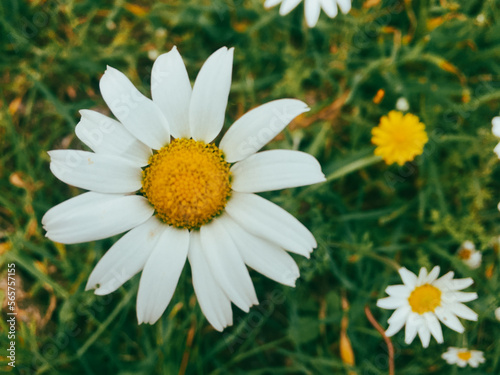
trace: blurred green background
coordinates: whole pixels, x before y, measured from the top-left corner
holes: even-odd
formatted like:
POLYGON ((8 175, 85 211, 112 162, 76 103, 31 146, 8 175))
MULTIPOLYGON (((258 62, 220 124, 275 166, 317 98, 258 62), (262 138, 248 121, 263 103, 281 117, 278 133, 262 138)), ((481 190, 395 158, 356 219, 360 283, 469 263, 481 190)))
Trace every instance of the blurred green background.
POLYGON ((391 312, 374 306, 388 284, 401 283, 395 268, 400 264, 415 272, 422 266, 440 265, 443 273, 453 269, 458 277, 473 277, 479 299, 467 304, 479 314, 479 322, 466 322, 464 336, 444 327, 445 344, 439 345, 432 339, 429 349, 423 349, 417 338, 411 345, 404 344, 404 331, 394 338, 396 374, 500 374, 500 325, 492 312, 500 305, 499 202, 500 163, 492 150, 498 141, 491 133, 491 120, 500 110, 500 2, 496 0, 405 0, 354 0, 352 12, 331 20, 322 13, 316 29, 306 28, 302 5, 285 17, 263 7, 264 0, 92 1, 37 1, 3 0, 0 4, 0 160, 0 294, 3 308, 0 324, 0 372, 27 374, 350 374, 366 375, 387 374, 387 350, 383 341, 364 313, 366 304, 384 329, 391 312), (176 44, 193 80, 205 59, 220 46, 235 47, 233 77, 225 128, 249 109, 271 100, 286 97, 298 98, 310 104, 312 111, 296 120, 267 147, 304 150, 317 157, 330 181, 316 186, 263 194, 299 218, 315 235, 320 245, 309 260, 296 257, 302 273, 295 289, 279 285, 251 271, 260 304, 246 314, 234 307, 234 326, 218 334, 205 320, 194 297, 189 266, 185 268, 170 306, 157 324, 137 326, 135 307, 138 275, 110 296, 99 297, 83 290, 90 271, 116 238, 83 244, 65 246, 46 240, 39 220, 50 207, 82 192, 57 180, 49 171, 48 149, 84 148, 74 134, 79 109, 91 108, 110 113, 99 93, 98 82, 107 64, 121 70, 148 96, 153 60, 176 44), (336 179, 356 162, 372 155, 371 130, 402 96, 409 100, 410 110, 425 123, 430 138, 423 155, 402 167, 375 163, 336 179), (7 263, 16 263, 18 311, 16 369, 7 366, 4 355, 7 348, 6 295, 7 263), (448 346, 468 346, 485 352, 486 362, 478 369, 458 369, 439 358, 448 346), (472 240, 483 253, 482 267, 471 271, 455 254, 463 240, 472 240), (344 317, 345 349, 353 348, 354 364, 340 354, 341 321, 344 317))

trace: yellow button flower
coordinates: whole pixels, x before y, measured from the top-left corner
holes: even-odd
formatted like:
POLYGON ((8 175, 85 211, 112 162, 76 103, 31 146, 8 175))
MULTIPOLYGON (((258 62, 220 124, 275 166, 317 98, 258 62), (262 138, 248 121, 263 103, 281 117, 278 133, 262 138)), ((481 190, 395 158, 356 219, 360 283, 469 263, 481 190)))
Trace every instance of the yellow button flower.
POLYGON ((424 147, 428 140, 424 124, 420 122, 418 117, 412 114, 406 114, 396 111, 391 111, 388 115, 381 118, 379 125, 372 130, 372 143, 376 145, 375 155, 380 156, 388 165, 396 163, 402 166, 405 162, 414 160, 416 156, 422 154, 424 147))

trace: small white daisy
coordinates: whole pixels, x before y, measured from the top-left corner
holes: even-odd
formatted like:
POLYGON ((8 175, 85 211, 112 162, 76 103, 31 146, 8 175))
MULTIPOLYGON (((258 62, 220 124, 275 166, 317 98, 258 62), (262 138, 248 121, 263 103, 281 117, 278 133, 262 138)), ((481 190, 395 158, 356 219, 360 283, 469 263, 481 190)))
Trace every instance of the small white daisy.
POLYGON ((428 347, 431 333, 438 343, 443 343, 443 336, 440 321, 445 325, 458 332, 463 333, 464 327, 456 316, 469 320, 477 321, 477 314, 462 303, 477 299, 477 293, 467 293, 459 291, 473 284, 473 278, 453 279, 454 273, 449 272, 438 279, 440 267, 436 265, 428 275, 426 268, 422 267, 418 276, 403 267, 398 270, 404 285, 395 285, 387 287, 385 291, 390 296, 377 300, 377 306, 386 309, 396 309, 388 320, 389 326, 386 332, 387 337, 393 336, 405 325, 405 343, 410 344, 418 334, 424 348, 428 347))
POLYGON ((466 348, 449 347, 447 352, 443 353, 441 358, 445 359, 448 364, 456 364, 460 367, 465 367, 468 365, 472 367, 477 368, 480 364, 485 362, 484 353, 481 351, 473 350, 469 350, 466 348))
MULTIPOLYGON (((499 116, 492 118, 492 132, 496 137, 500 138, 500 116, 499 116)), ((496 147, 495 146, 494 151, 497 155, 500 160, 500 143, 498 143, 496 147)))
POLYGON ((476 249, 474 243, 468 240, 463 243, 457 251, 457 255, 466 265, 472 269, 476 269, 481 266, 482 257, 482 253, 476 249))
POLYGON ((245 311, 258 302, 252 282, 245 264, 277 282, 293 286, 299 275, 298 267, 288 251, 308 257, 317 244, 309 230, 285 210, 254 193, 307 185, 325 180, 318 161, 309 154, 288 150, 257 151, 281 132, 294 117, 309 110, 305 103, 294 99, 276 100, 253 109, 237 120, 224 135, 218 147, 212 143, 223 127, 231 80, 233 49, 221 48, 210 56, 202 67, 192 88, 182 57, 175 48, 157 58, 152 69, 152 100, 142 95, 126 77, 116 69, 109 67, 99 82, 102 96, 119 122, 94 111, 84 110, 76 131, 77 137, 94 151, 62 150, 50 151, 51 171, 63 182, 89 191, 51 208, 42 219, 48 237, 54 241, 69 244, 98 240, 129 231, 114 244, 98 263, 89 278, 86 289, 95 289, 96 294, 103 295, 113 292, 142 269, 137 300, 137 322, 152 324, 158 320, 171 300, 186 260, 190 262, 194 289, 201 308, 210 323, 218 330, 232 324, 231 302, 245 311))
MULTIPOLYGON (((321 9, 326 13, 328 17, 333 18, 337 16, 339 7, 343 14, 347 14, 351 8, 351 0, 304 0, 304 11, 307 25, 311 28, 317 24, 321 9)), ((266 0, 264 5, 267 9, 273 7, 281 3, 279 12, 282 16, 286 15, 294 9, 303 0, 266 0)))

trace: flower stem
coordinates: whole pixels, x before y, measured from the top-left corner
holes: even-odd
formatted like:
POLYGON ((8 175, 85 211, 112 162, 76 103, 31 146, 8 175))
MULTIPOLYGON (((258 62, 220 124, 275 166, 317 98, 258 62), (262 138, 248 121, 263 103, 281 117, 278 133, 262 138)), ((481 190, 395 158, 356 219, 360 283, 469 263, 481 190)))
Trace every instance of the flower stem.
POLYGON ((379 156, 374 155, 370 155, 354 161, 340 168, 326 177, 326 182, 330 182, 340 178, 352 172, 359 170, 363 168, 375 164, 383 159, 379 156))
POLYGON ((383 329, 373 316, 370 309, 367 304, 365 307, 365 313, 369 321, 373 326, 382 336, 387 346, 388 352, 389 375, 395 375, 394 360, 394 348, 390 338, 387 337, 383 329))
POLYGON ((377 163, 383 159, 379 156, 370 154, 370 155, 362 157, 351 162, 341 167, 327 176, 325 181, 314 185, 309 186, 300 192, 299 197, 303 196, 314 190, 319 186, 327 182, 330 182, 340 178, 350 173, 371 165, 377 163))

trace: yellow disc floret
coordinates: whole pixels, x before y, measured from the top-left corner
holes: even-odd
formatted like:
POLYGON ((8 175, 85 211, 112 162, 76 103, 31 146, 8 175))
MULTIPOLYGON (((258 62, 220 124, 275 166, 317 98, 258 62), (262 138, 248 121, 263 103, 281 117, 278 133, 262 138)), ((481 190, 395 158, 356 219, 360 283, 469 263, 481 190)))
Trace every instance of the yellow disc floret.
POLYGON ((471 352, 467 351, 463 351, 465 352, 460 352, 456 355, 462 360, 467 361, 471 359, 471 352))
POLYGON ((464 248, 463 248, 458 251, 458 257, 463 260, 467 260, 470 259, 471 255, 472 255, 472 251, 468 249, 464 248))
POLYGON ((409 113, 405 115, 397 111, 391 111, 388 115, 381 117, 379 125, 372 129, 372 143, 376 145, 375 155, 381 156, 388 165, 395 163, 403 166, 406 161, 411 161, 418 155, 422 154, 424 147, 428 140, 424 124, 420 122, 418 117, 409 113))
POLYGON ((222 151, 214 145, 191 139, 175 139, 168 145, 162 148, 150 158, 149 164, 143 172, 142 192, 153 206, 158 217, 166 223, 179 228, 196 229, 207 223, 223 211, 231 192, 229 164, 224 159, 222 151))
POLYGON ((433 312, 437 307, 441 305, 441 291, 437 288, 429 284, 425 284, 415 288, 410 295, 408 299, 409 304, 413 311, 419 314, 423 314, 427 312, 433 312))

